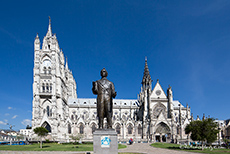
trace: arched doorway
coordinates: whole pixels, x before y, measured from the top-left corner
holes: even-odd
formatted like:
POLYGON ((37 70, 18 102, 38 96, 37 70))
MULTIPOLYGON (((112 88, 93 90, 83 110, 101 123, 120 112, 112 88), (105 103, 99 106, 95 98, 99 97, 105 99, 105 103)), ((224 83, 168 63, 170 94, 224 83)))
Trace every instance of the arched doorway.
POLYGON ((159 123, 156 127, 155 135, 156 133, 155 137, 156 141, 162 142, 166 142, 167 141, 167 137, 170 137, 171 133, 170 135, 170 129, 167 124, 166 124, 163 122, 159 123))

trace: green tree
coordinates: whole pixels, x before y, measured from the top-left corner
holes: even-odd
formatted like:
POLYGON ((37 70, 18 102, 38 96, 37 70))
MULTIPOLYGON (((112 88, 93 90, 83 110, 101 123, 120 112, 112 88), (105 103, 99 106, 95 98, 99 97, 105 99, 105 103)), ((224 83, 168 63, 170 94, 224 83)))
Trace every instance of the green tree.
POLYGON ((74 142, 73 145, 74 143, 74 148, 76 148, 77 141, 79 141, 82 137, 83 136, 79 134, 77 135, 71 135, 70 138, 75 141, 74 142))
POLYGON ((46 128, 42 127, 38 127, 34 129, 34 133, 38 135, 40 138, 40 148, 42 148, 42 137, 46 136, 48 132, 48 130, 46 128))
POLYGON ((230 140, 226 138, 224 138, 223 141, 225 144, 227 149, 228 148, 229 150, 229 144, 230 140))
POLYGON ((210 143, 214 142, 217 138, 218 130, 218 125, 214 120, 213 118, 208 118, 201 121, 199 120, 196 121, 192 121, 189 125, 187 125, 185 129, 185 133, 187 134, 191 133, 191 139, 195 141, 198 141, 202 143, 202 149, 203 151, 203 146, 204 142, 210 143))

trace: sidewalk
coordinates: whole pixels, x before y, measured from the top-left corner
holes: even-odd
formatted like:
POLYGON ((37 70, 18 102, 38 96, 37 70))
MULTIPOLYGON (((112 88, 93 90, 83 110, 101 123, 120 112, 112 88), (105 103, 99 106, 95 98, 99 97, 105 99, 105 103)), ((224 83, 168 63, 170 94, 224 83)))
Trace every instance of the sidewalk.
POLYGON ((123 149, 120 149, 119 152, 134 152, 138 153, 151 154, 198 154, 196 153, 188 152, 173 150, 164 149, 160 148, 156 148, 149 145, 151 144, 148 143, 135 143, 131 145, 127 145, 127 148, 123 149))

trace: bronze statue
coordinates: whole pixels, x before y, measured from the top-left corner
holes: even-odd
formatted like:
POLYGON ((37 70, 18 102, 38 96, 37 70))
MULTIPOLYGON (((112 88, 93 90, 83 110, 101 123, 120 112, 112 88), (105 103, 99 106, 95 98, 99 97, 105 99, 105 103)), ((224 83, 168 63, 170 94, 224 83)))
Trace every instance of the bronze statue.
POLYGON ((113 109, 113 105, 112 98, 115 98, 117 94, 115 91, 114 84, 107 79, 108 74, 105 68, 104 67, 101 71, 101 79, 96 81, 97 82, 93 82, 93 89, 92 87, 93 94, 97 95, 97 116, 99 119, 99 129, 103 129, 103 126, 104 118, 107 118, 107 128, 112 128, 112 121, 113 109))

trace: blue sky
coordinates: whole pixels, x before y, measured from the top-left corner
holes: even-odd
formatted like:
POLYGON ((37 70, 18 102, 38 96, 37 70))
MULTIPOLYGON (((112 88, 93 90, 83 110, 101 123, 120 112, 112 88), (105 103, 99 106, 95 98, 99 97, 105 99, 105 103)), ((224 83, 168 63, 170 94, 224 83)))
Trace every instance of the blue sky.
POLYGON ((31 119, 32 103, 33 61, 34 52, 33 47, 34 39, 38 33, 41 41, 45 35, 48 27, 48 15, 52 21, 52 31, 57 34, 59 44, 68 60, 69 67, 72 71, 77 83, 77 93, 79 98, 95 98, 91 91, 92 81, 100 79, 100 71, 104 66, 109 74, 108 79, 114 82, 118 99, 136 99, 140 90, 144 67, 145 57, 147 55, 151 77, 155 86, 157 78, 165 91, 170 83, 173 90, 174 99, 179 101, 184 105, 188 103, 195 117, 205 115, 224 120, 229 118, 230 73, 229 69, 230 63, 230 1, 226 0, 196 0, 190 1, 180 0, 156 1, 120 0, 102 1, 82 0, 54 1, 22 1, 10 0, 0 3, 0 49, 1 53, 0 60, 1 83, 0 88, 0 129, 9 127, 6 123, 14 125, 13 129, 25 128, 31 119))

